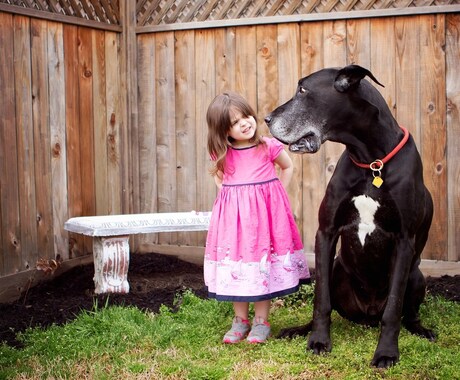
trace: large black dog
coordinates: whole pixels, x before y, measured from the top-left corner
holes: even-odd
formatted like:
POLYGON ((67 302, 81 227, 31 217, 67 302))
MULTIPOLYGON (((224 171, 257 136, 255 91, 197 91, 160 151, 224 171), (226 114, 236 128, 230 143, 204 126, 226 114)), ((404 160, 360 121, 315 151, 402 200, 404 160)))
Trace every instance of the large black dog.
POLYGON ((395 364, 399 359, 398 341, 401 323, 412 333, 434 341, 434 332, 422 326, 419 317, 419 308, 425 297, 425 279, 419 268, 421 253, 427 240, 433 212, 432 198, 424 184, 421 158, 411 135, 397 124, 380 92, 366 80, 366 76, 381 85, 369 70, 356 65, 350 65, 341 69, 331 68, 318 71, 300 80, 294 97, 264 118, 273 136, 287 145, 292 153, 315 153, 326 140, 344 144, 346 148, 337 165, 319 209, 319 225, 315 242, 315 266, 316 280, 313 321, 306 325, 283 330, 281 336, 305 335, 311 330, 308 346, 317 354, 331 351, 330 326, 332 309, 351 321, 372 326, 381 325, 380 337, 371 364, 377 367, 385 368, 395 364), (339 237, 341 241, 341 251, 336 255, 336 247, 339 237))

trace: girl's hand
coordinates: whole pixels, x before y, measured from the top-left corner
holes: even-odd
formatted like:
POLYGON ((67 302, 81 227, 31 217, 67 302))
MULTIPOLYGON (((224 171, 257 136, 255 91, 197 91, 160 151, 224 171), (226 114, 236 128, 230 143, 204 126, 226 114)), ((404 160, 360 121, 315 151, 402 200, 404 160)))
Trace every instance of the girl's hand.
POLYGON ((292 178, 293 174, 293 169, 294 169, 292 160, 291 159, 287 152, 283 150, 278 156, 275 160, 275 164, 277 164, 281 170, 280 169, 279 178, 284 188, 287 189, 288 186, 292 178))

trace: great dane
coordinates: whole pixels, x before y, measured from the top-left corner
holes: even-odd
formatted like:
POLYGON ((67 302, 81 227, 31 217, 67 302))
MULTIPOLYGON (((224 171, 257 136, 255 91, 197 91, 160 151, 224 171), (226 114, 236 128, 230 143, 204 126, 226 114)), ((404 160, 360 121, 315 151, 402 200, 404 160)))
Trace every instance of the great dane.
POLYGON ((357 323, 373 326, 380 324, 380 336, 371 364, 380 368, 392 367, 399 359, 398 342, 401 324, 409 331, 433 341, 436 335, 422 325, 419 316, 419 308, 425 297, 425 279, 419 268, 421 254, 427 240, 433 213, 432 197, 424 184, 421 158, 412 137, 405 128, 399 126, 380 93, 365 77, 382 86, 370 71, 356 64, 340 68, 323 69, 299 80, 296 92, 293 98, 270 113, 265 119, 272 135, 285 144, 295 153, 315 153, 326 140, 345 144, 345 149, 330 180, 319 210, 319 225, 315 240, 315 268, 316 278, 313 320, 308 325, 282 330, 281 336, 305 335, 311 330, 308 346, 316 355, 332 350, 330 334, 331 310, 336 310, 341 316, 357 323), (339 237, 341 241, 341 251, 335 254, 339 237))

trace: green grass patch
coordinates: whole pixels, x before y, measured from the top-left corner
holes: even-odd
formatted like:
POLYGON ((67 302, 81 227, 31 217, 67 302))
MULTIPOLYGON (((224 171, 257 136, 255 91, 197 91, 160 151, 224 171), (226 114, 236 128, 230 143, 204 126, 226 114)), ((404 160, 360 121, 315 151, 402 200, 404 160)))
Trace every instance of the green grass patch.
MULTIPOLYGON (((279 340, 272 337, 266 345, 251 345, 244 343, 229 346, 221 343, 222 337, 231 324, 232 308, 230 303, 199 299, 190 292, 186 292, 176 299, 180 306, 176 312, 163 306, 158 314, 147 313, 134 307, 96 306, 93 311, 80 313, 74 321, 63 326, 55 326, 45 329, 30 329, 18 336, 25 348, 15 349, 4 345, 0 346, 0 379, 233 379, 453 379, 459 379, 460 357, 458 343, 460 339, 460 304, 429 296, 421 308, 422 322, 436 331, 438 338, 434 343, 410 334, 403 328, 399 343, 401 358, 397 365, 387 370, 379 370, 369 366, 377 343, 379 329, 355 325, 334 313, 331 334, 334 348, 330 354, 318 356, 306 350, 306 339, 279 340)), ((274 303, 271 320, 274 335, 283 327, 307 323, 312 315, 312 286, 304 286, 300 293, 274 303)))

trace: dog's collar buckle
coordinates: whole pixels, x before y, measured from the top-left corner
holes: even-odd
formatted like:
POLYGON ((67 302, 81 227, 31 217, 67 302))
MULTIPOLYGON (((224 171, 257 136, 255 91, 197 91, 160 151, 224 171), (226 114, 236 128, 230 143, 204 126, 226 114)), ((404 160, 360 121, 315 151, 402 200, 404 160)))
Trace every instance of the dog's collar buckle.
POLYGON ((408 140, 409 136, 409 133, 407 129, 403 127, 399 127, 404 131, 404 137, 400 142, 387 156, 382 159, 375 159, 372 163, 368 164, 363 164, 356 161, 350 156, 349 156, 353 163, 359 167, 367 169, 368 168, 372 170, 374 179, 372 184, 378 188, 382 185, 383 181, 381 177, 381 170, 383 169, 384 163, 388 162, 405 144, 408 140))
POLYGON ((369 168, 375 173, 375 172, 379 172, 383 169, 384 163, 382 160, 376 159, 378 160, 376 160, 369 164, 369 168))
POLYGON ((383 169, 384 163, 380 160, 378 159, 369 164, 369 168, 373 171, 372 172, 374 178, 372 182, 372 183, 375 187, 380 188, 383 183, 383 179, 381 177, 381 170, 383 169))

